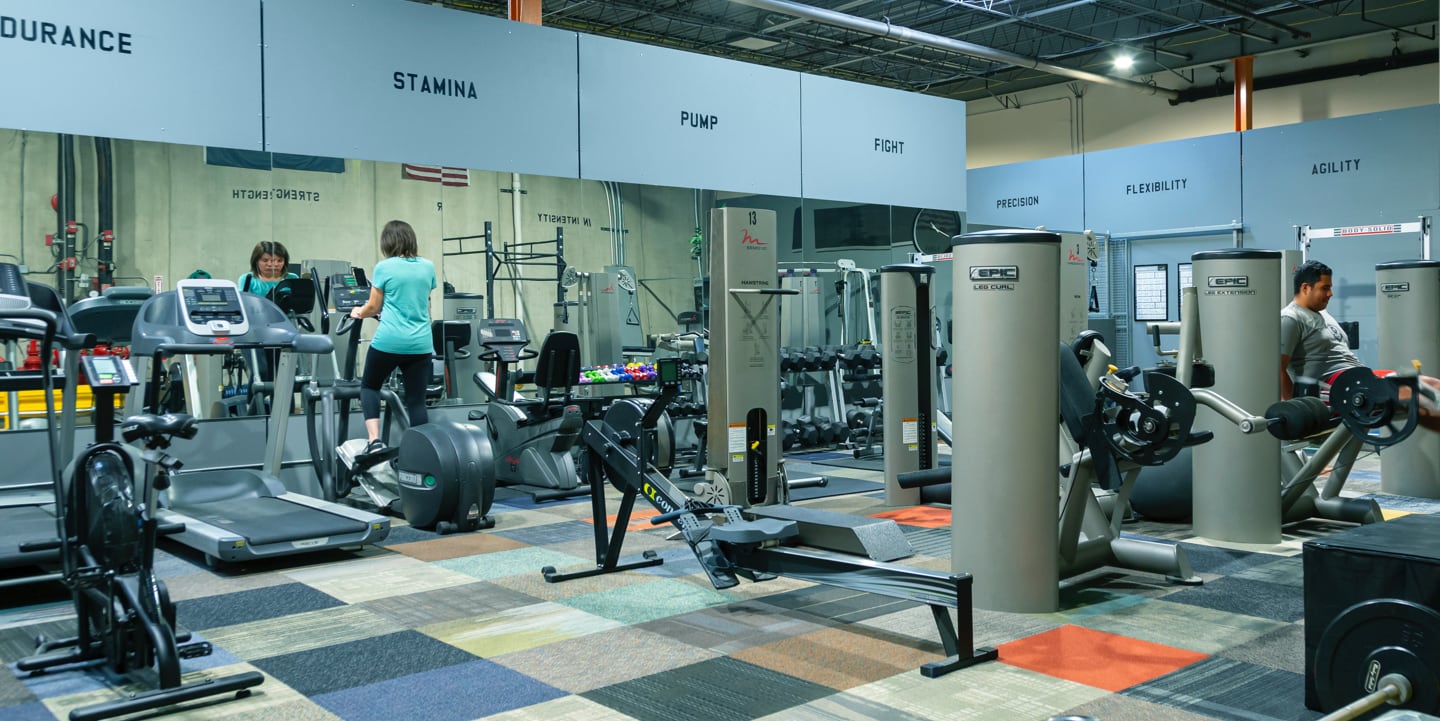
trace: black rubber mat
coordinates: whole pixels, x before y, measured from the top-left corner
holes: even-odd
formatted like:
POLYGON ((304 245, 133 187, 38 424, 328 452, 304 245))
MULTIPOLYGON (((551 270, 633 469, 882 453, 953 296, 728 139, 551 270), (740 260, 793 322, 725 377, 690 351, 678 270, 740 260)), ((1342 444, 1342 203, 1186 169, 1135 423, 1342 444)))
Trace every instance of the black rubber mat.
POLYGON ((41 506, 20 506, 0 510, 0 568, 10 568, 58 562, 59 556, 58 550, 23 553, 18 549, 21 543, 57 538, 56 518, 54 514, 41 506))

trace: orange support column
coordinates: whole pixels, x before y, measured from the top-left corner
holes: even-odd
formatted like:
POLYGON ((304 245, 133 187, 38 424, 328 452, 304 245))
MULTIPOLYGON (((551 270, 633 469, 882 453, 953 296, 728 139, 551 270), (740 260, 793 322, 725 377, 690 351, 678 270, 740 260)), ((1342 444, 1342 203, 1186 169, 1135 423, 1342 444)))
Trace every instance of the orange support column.
POLYGON ((509 19, 536 25, 542 25, 542 0, 509 0, 509 19))
POLYGON ((1253 129, 1253 64, 1254 56, 1242 56, 1232 59, 1234 70, 1234 106, 1235 132, 1253 129))

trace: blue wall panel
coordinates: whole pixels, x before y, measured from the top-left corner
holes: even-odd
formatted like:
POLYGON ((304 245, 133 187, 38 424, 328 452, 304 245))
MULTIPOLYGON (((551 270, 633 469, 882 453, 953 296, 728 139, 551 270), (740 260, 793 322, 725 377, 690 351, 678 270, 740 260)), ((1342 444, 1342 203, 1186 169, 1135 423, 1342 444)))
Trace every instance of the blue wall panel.
POLYGON ((968 221, 973 224, 1029 228, 1043 225, 1054 230, 1085 230, 1084 183, 1084 156, 1072 155, 1047 159, 975 169, 968 173, 968 221))
MULTIPOLYGON (((1429 106, 1257 130, 1244 133, 1244 203, 1248 245, 1271 248, 1296 248, 1296 226, 1327 227, 1409 222, 1440 207, 1440 106, 1429 106)), ((1378 344, 1375 328, 1375 265, 1382 262, 1421 257, 1418 233, 1315 240, 1309 254, 1335 270, 1335 294, 1328 311, 1339 319, 1361 323, 1361 360, 1375 364, 1378 344)))
POLYGON ((576 37, 574 33, 412 3, 338 0, 309 0, 265 5, 265 74, 267 150, 401 162, 425 163, 563 177, 578 176, 576 37))
POLYGON ((601 37, 580 35, 579 49, 581 177, 614 181, 791 196, 801 195, 800 73, 601 37))
POLYGON ((1114 236, 1155 231, 1230 224, 1241 219, 1240 164, 1240 134, 1227 134, 1090 153, 1085 155, 1085 221, 1088 228, 1114 236))

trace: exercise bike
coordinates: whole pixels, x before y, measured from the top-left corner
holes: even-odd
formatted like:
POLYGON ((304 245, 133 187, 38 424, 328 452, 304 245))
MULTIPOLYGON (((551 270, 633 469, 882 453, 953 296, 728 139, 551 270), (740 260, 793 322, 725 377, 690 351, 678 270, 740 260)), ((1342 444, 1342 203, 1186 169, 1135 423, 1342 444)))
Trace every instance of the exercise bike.
MULTIPOLYGON (((347 338, 345 359, 334 383, 326 387, 312 382, 306 389, 307 434, 313 463, 327 501, 358 497, 383 512, 404 517, 413 526, 443 534, 491 528, 495 522, 489 513, 494 497, 494 465, 489 438, 484 430, 461 423, 437 421, 411 428, 401 399, 394 390, 384 386, 380 390, 386 413, 382 427, 388 432, 393 422, 399 429, 400 443, 376 452, 365 453, 366 439, 339 440, 349 435, 350 404, 359 400, 360 386, 356 373, 361 324, 348 314, 365 303, 371 293, 363 270, 356 268, 350 273, 336 274, 327 280, 328 294, 338 316, 336 334, 347 338)), ((328 333, 328 309, 322 308, 321 323, 328 333)))
MULTIPOLYGON (((156 537, 184 530, 181 524, 159 524, 153 514, 157 492, 168 487, 171 476, 182 463, 163 451, 174 438, 194 438, 198 427, 194 418, 185 414, 132 416, 120 426, 124 442, 143 441, 144 451, 114 441, 114 404, 116 395, 137 385, 135 373, 126 359, 113 356, 87 356, 81 359, 83 375, 95 395, 95 440, 62 473, 53 431, 51 437, 51 459, 57 493, 57 539, 26 544, 25 550, 61 549, 64 581, 75 605, 79 633, 75 637, 51 641, 38 638, 37 655, 18 661, 17 670, 33 674, 71 665, 102 666, 117 675, 150 668, 158 679, 158 689, 71 710, 70 721, 92 721, 172 706, 184 702, 228 693, 242 699, 265 679, 253 671, 190 684, 181 683, 180 660, 210 655, 212 646, 175 631, 175 608, 164 585, 153 573, 156 537)), ((49 330, 43 352, 47 358, 56 321, 36 315, 24 316, 45 321, 49 330)), ((46 369, 47 411, 53 415, 52 382, 46 369)))
POLYGON ((516 486, 541 502, 583 495, 590 492, 576 463, 575 454, 584 422, 584 413, 570 393, 578 381, 581 365, 577 335, 561 331, 548 334, 539 351, 529 350, 530 338, 524 324, 518 319, 497 318, 477 321, 481 361, 496 363, 494 387, 478 372, 473 380, 490 399, 485 409, 469 412, 469 421, 486 420, 495 452, 497 484, 516 486), (517 398, 514 392, 515 364, 537 358, 534 380, 541 397, 532 399, 517 398), (552 394, 556 388, 563 392, 558 400, 552 394))

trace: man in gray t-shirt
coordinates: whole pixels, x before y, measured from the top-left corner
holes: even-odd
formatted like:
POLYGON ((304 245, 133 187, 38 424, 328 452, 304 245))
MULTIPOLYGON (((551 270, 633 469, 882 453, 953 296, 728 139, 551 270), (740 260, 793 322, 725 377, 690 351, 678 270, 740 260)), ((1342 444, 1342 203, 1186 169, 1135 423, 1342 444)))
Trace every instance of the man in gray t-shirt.
POLYGON ((1292 378, 1306 377, 1329 383, 1333 376, 1345 370, 1364 365, 1349 348, 1347 335, 1334 318, 1325 311, 1332 293, 1332 276, 1326 273, 1315 282, 1304 282, 1290 304, 1282 308, 1280 329, 1281 355, 1282 398, 1290 399, 1293 389, 1292 378))
MULTIPOLYGON (((1294 379, 1304 377, 1330 385, 1340 372, 1365 365, 1348 347, 1347 336, 1336 320, 1324 311, 1333 293, 1333 271, 1325 264, 1311 260, 1304 263, 1296 270, 1294 278, 1295 297, 1281 312, 1280 338, 1281 342, 1281 398, 1287 400, 1293 397, 1294 379)), ((1420 424, 1433 430, 1440 430, 1440 417, 1428 402, 1421 405, 1420 424)), ((1421 375, 1420 381, 1431 388, 1440 390, 1440 379, 1421 375)))

